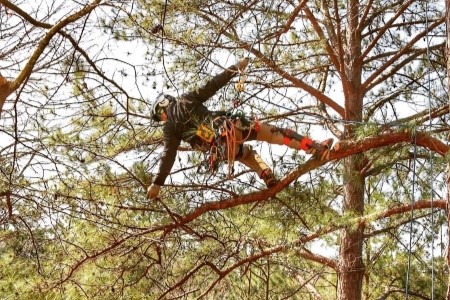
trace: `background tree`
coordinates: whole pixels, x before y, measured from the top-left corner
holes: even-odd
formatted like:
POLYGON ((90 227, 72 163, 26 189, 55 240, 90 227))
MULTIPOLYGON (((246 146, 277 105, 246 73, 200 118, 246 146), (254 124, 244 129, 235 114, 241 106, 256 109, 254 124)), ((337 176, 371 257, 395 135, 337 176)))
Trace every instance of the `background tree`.
POLYGON ((447 284, 442 253, 429 252, 446 243, 435 238, 445 230, 444 204, 444 159, 449 159, 445 136, 448 131, 447 87, 444 83, 444 7, 441 1, 262 1, 194 1, 134 1, 126 2, 100 1, 82 8, 53 3, 45 16, 41 16, 43 6, 25 10, 22 4, 0 0, 4 6, 1 18, 13 48, 24 52, 4 51, 9 73, 1 72, 9 85, 23 73, 11 67, 27 65, 33 60, 26 55, 27 45, 44 45, 27 76, 38 81, 21 81, 22 90, 10 90, 2 112, 3 136, 10 137, 3 147, 2 182, 3 219, 2 246, 9 257, 2 262, 11 275, 0 278, 8 296, 18 292, 33 297, 35 289, 47 296, 58 293, 67 297, 192 298, 201 296, 247 298, 373 299, 414 297, 443 297, 447 284), (241 56, 252 56, 252 64, 246 73, 245 92, 237 93, 230 85, 210 101, 211 108, 232 109, 232 100, 239 99, 239 109, 259 118, 315 137, 334 136, 341 140, 339 149, 326 162, 308 161, 296 152, 273 146, 265 155, 283 180, 268 192, 252 174, 237 166, 231 179, 224 168, 215 176, 195 172, 204 157, 190 151, 182 151, 160 202, 148 204, 144 192, 160 152, 161 132, 148 121, 148 101, 161 90, 177 95, 197 85, 241 56), (53 26, 82 11, 87 14, 57 29, 53 26), (15 271, 33 260, 34 268, 15 271), (23 288, 25 282, 31 282, 33 289, 23 288))
MULTIPOLYGON (((1 126, 0 148, 1 158, 0 170, 1 222, 2 273, 0 286, 5 297, 35 298, 36 290, 49 291, 46 295, 51 297, 59 292, 48 283, 58 277, 65 264, 62 260, 67 254, 68 245, 77 245, 80 236, 72 230, 81 226, 85 204, 75 198, 59 198, 58 189, 73 189, 79 179, 93 170, 91 166, 87 167, 79 150, 66 151, 71 147, 60 142, 66 137, 76 138, 76 134, 70 134, 75 127, 71 127, 70 122, 76 123, 78 117, 98 112, 95 108, 112 118, 117 116, 106 108, 111 103, 128 110, 129 92, 139 94, 138 89, 130 83, 126 92, 114 76, 114 70, 107 74, 103 67, 113 62, 117 66, 126 66, 125 60, 119 60, 110 53, 106 55, 102 48, 114 37, 102 38, 100 17, 113 19, 113 5, 126 6, 130 3, 122 1, 95 1, 85 4, 80 4, 61 2, 1 1, 0 12, 2 41, 1 46, 0 118, 1 126)), ((117 119, 127 120, 133 113, 123 113, 117 119)), ((97 121, 105 116, 90 115, 97 121)), ((89 128, 84 126, 82 134, 88 134, 89 128)), ((139 66, 133 65, 131 71, 139 66)))

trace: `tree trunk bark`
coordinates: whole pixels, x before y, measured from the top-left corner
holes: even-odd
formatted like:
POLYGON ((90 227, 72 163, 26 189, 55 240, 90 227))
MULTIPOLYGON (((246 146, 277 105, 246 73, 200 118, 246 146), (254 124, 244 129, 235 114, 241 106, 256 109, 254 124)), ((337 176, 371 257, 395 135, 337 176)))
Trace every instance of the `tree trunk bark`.
MULTIPOLYGON (((345 78, 343 78, 343 86, 345 97, 345 121, 362 121, 363 96, 361 85, 361 34, 358 29, 359 19, 359 0, 348 0, 348 7, 347 26, 345 41, 346 45, 344 58, 345 72, 345 78)), ((360 300, 362 297, 362 289, 365 270, 362 257, 363 249, 363 239, 364 225, 359 225, 342 229, 340 243, 339 263, 338 286, 337 297, 341 300, 360 300)), ((349 215, 355 217, 359 217, 363 215, 364 209, 364 192, 365 180, 361 173, 364 165, 364 154, 356 154, 345 159, 343 167, 345 168, 343 177, 344 189, 344 198, 343 209, 344 215, 349 215)), ((345 130, 345 137, 350 139, 354 138, 353 125, 346 125, 345 130)))
MULTIPOLYGON (((447 215, 448 229, 447 238, 449 238, 450 236, 450 162, 447 166, 447 215)), ((447 253, 447 268, 449 271, 450 267, 450 244, 448 240, 447 244, 448 246, 447 253)), ((448 275, 447 284, 448 284, 447 291, 447 295, 445 299, 450 300, 450 275, 448 275)))
MULTIPOLYGON (((344 229, 341 234, 340 251, 338 282, 338 298, 342 300, 357 300, 362 298, 362 287, 364 276, 364 266, 362 258, 363 236, 364 226, 358 226, 356 227, 349 227, 344 229)), ((344 204, 343 208, 345 213, 357 216, 362 216, 364 208, 364 179, 359 172, 362 168, 362 155, 356 155, 345 159, 344 163, 346 170, 344 176, 344 204)))
MULTIPOLYGON (((450 71, 450 61, 449 57, 450 53, 450 0, 445 0, 446 10, 446 19, 447 29, 446 36, 447 34, 446 47, 447 71, 447 83, 449 89, 450 87, 450 81, 449 77, 450 71)), ((447 237, 449 240, 447 243, 448 247, 447 252, 447 269, 450 270, 450 211, 450 163, 448 163, 447 168, 447 212, 448 232, 447 237)), ((449 273, 447 283, 448 287, 447 288, 447 295, 445 299, 450 300, 450 271, 449 273)), ((450 108, 450 92, 448 98, 449 104, 450 108)), ((450 135, 448 137, 450 140, 450 135)))

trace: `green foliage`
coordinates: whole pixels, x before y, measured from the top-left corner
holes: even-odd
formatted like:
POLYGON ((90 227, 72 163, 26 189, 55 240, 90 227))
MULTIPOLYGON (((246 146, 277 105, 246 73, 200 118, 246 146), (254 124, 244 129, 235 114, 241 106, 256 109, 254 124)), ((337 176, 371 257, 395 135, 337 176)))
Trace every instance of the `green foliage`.
POLYGON ((449 151, 445 154, 445 158, 444 158, 446 163, 449 164, 450 164, 450 151, 449 151))
MULTIPOLYGON (((18 90, 9 96, 0 116, 0 291, 2 299, 197 299, 301 299, 318 298, 327 299, 346 298, 336 286, 345 274, 338 272, 348 249, 340 249, 344 230, 364 229, 363 236, 354 235, 353 245, 363 245, 359 254, 364 264, 363 295, 368 299, 403 299, 403 292, 385 295, 386 290, 404 291, 407 271, 412 292, 430 298, 431 240, 447 229, 446 214, 434 212, 432 225, 429 210, 414 210, 413 231, 409 234, 410 213, 397 213, 381 219, 376 216, 395 207, 430 198, 434 189, 437 198, 444 198, 446 167, 450 160, 450 154, 437 158, 419 149, 415 175, 412 170, 410 143, 368 150, 340 161, 329 162, 302 175, 272 198, 267 196, 259 177, 237 163, 231 179, 222 166, 216 174, 198 174, 196 167, 205 159, 202 154, 179 150, 175 165, 157 201, 146 200, 145 192, 161 159, 163 131, 148 119, 151 100, 159 91, 177 96, 197 87, 242 56, 251 56, 244 92, 234 91, 232 82, 205 103, 210 110, 231 109, 231 99, 240 98, 242 103, 236 110, 319 140, 324 133, 352 133, 350 143, 393 130, 407 130, 411 135, 425 129, 423 109, 430 103, 433 109, 447 104, 446 87, 440 82, 446 68, 441 38, 445 33, 441 3, 415 1, 401 13, 402 1, 359 1, 359 14, 353 17, 347 1, 307 1, 299 11, 290 1, 257 1, 246 6, 240 1, 102 1, 89 16, 73 21, 54 36, 18 90), (429 61, 420 35, 426 26, 425 10, 433 26, 429 61), (410 235, 413 242, 410 256, 406 248, 410 235), (428 176, 432 163, 434 176, 428 176), (408 258, 413 260, 408 272, 408 258)), ((30 23, 11 8, 1 16, 3 46, 1 53, 8 79, 16 78, 30 56, 30 46, 38 45, 49 29, 44 23, 30 23)), ((274 145, 261 153, 280 178, 300 167, 310 158, 302 151, 274 145)), ((31 1, 25 10, 43 22, 56 24, 60 16, 69 16, 84 5, 74 2, 48 5, 45 10, 31 1)), ((435 298, 445 298, 448 279, 443 252, 435 254, 435 298)), ((442 133, 449 129, 447 115, 433 120, 433 138, 446 141, 442 133)), ((447 242, 434 240, 437 249, 447 242)))
POLYGON ((365 123, 361 125, 354 128, 355 130, 355 138, 358 139, 362 139, 368 137, 375 136, 379 133, 380 129, 379 125, 375 124, 367 123, 365 123))

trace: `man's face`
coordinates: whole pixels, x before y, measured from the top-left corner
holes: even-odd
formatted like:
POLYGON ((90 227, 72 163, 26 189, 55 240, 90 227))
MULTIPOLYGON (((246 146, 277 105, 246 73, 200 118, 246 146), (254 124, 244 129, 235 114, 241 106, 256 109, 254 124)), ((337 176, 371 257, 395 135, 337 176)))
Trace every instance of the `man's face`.
POLYGON ((164 108, 159 106, 158 107, 156 111, 157 115, 161 122, 166 122, 168 118, 167 115, 167 114, 164 108))
POLYGON ((162 122, 166 122, 168 118, 167 115, 167 114, 163 109, 160 114, 160 118, 162 122))

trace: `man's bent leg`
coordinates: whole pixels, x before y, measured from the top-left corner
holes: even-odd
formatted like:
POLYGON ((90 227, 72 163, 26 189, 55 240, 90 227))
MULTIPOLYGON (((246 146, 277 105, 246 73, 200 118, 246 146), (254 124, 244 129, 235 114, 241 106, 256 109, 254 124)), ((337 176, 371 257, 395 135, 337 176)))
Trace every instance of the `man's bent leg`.
POLYGON ((250 145, 242 144, 240 146, 236 156, 236 160, 242 163, 255 172, 259 175, 261 179, 263 179, 267 187, 270 187, 276 184, 276 180, 270 168, 262 159, 252 148, 250 145))

